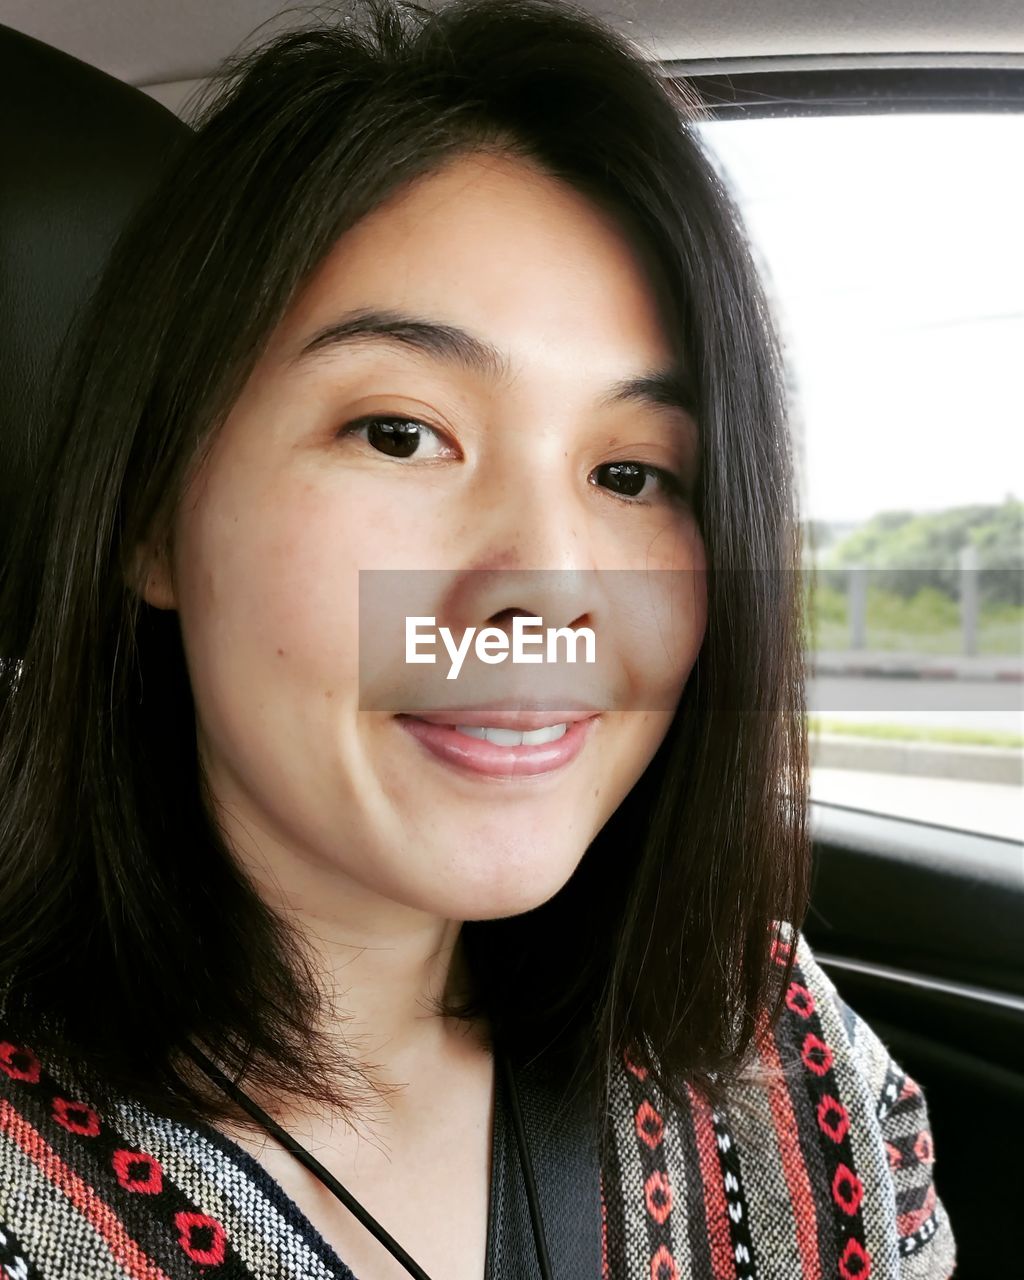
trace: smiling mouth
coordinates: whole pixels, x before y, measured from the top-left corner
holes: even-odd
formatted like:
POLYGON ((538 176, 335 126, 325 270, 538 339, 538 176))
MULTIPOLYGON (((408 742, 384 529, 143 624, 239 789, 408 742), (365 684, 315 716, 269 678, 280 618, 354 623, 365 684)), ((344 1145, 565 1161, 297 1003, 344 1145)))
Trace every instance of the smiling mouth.
POLYGON ((562 769, 579 755, 600 718, 600 712, 575 710, 561 713, 564 718, 555 720, 553 711, 490 710, 476 721, 461 718, 464 708, 457 712, 401 714, 394 718, 431 756, 461 773, 484 777, 534 777, 562 769))

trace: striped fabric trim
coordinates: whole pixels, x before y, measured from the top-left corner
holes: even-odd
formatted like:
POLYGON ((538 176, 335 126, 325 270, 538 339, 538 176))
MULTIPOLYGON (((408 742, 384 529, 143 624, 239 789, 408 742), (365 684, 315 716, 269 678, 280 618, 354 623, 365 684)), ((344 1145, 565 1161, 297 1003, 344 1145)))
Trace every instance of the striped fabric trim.
POLYGON ((784 1079, 775 1038, 763 1017, 758 1036, 758 1067, 765 1078, 763 1084, 753 1084, 737 1089, 731 1112, 733 1131, 743 1177, 760 1192, 749 1198, 751 1232, 759 1247, 758 1263, 761 1280, 822 1279, 818 1239, 819 1218, 805 1164, 799 1152, 799 1137, 792 1105, 784 1079), (764 1159, 765 1135, 772 1135, 779 1158, 764 1159))
POLYGON ((134 1146, 85 1099, 68 1090, 44 1069, 30 1047, 0 1040, 0 1064, 9 1097, 3 1099, 5 1138, 19 1150, 9 1155, 20 1171, 13 1188, 0 1190, 2 1219, 18 1235, 31 1258, 40 1266, 36 1244, 43 1248, 61 1247, 73 1259, 110 1258, 110 1275, 132 1280, 177 1280, 197 1274, 197 1268, 223 1267, 225 1273, 245 1280, 250 1274, 239 1265, 222 1224, 183 1192, 149 1153, 134 1146), (81 1242, 81 1252, 73 1252, 70 1233, 87 1225, 105 1244, 81 1242), (39 1215, 35 1199, 40 1193, 40 1178, 48 1184, 47 1202, 53 1208, 54 1218, 39 1215), (54 1236, 54 1221, 67 1219, 65 1231, 54 1236), (40 1223, 45 1224, 46 1237, 40 1242, 40 1223), (133 1223, 130 1237, 124 1224, 133 1223))
POLYGON ((615 1189, 609 1204, 609 1267, 613 1280, 621 1274, 623 1256, 648 1259, 653 1280, 676 1280, 677 1272, 664 1222, 663 1206, 650 1197, 657 1217, 649 1213, 647 1185, 660 1166, 660 1148, 664 1126, 641 1081, 645 1075, 642 1069, 625 1062, 613 1078, 612 1112, 614 1119, 607 1184, 615 1189))
POLYGON ((696 1132, 689 1091, 687 1091, 685 1108, 667 1125, 663 1141, 667 1175, 675 1190, 669 1225, 671 1229, 673 1256, 679 1259, 683 1277, 712 1275, 711 1247, 707 1233, 703 1188, 699 1170, 699 1157, 696 1132))
POLYGON ((844 1052, 845 1034, 837 1017, 829 1018, 829 1002, 812 992, 809 978, 798 959, 786 997, 787 1008, 803 1025, 797 1029, 796 1040, 803 1069, 802 1079, 813 1118, 813 1138, 808 1134, 807 1143, 816 1143, 822 1157, 824 1177, 819 1185, 831 1196, 835 1266, 842 1280, 864 1280, 882 1265, 875 1255, 886 1234, 887 1189, 879 1159, 880 1137, 872 1129, 873 1116, 867 1108, 849 1054, 844 1052))
POLYGON ((45 1071, 30 1048, 0 1040, 0 1064, 16 1102, 0 1098, 0 1135, 17 1143, 22 1158, 6 1160, 20 1166, 11 1196, 0 1193, 0 1222, 21 1239, 24 1255, 35 1260, 42 1276, 65 1276, 69 1259, 89 1259, 80 1273, 100 1280, 183 1280, 200 1275, 226 1280, 354 1280, 352 1274, 275 1180, 245 1151, 208 1125, 200 1132, 155 1115, 137 1103, 121 1103, 109 1121, 86 1101, 65 1097, 66 1085, 45 1071), (50 1272, 39 1259, 58 1247, 65 1267, 50 1272), (39 1215, 41 1177, 51 1182, 47 1214, 39 1215), (71 1144, 74 1170, 54 1150, 71 1144), (73 1237, 91 1227, 80 1242, 73 1237))
POLYGON ((223 1223, 241 1260, 255 1276, 272 1275, 278 1280, 354 1280, 351 1272, 295 1203, 248 1152, 210 1126, 199 1132, 158 1116, 138 1104, 124 1104, 118 1111, 118 1125, 133 1141, 154 1155, 192 1199, 203 1204, 223 1223))
POLYGON ((16 1187, 2 1193, 2 1209, 5 1226, 25 1243, 14 1248, 11 1241, 4 1240, 15 1255, 7 1270, 27 1280, 40 1275, 65 1274, 68 1260, 80 1259, 81 1273, 99 1280, 168 1280, 167 1274, 131 1240, 116 1214, 23 1117, 4 1099, 0 1099, 0 1141, 16 1150, 17 1157, 6 1151, 3 1164, 18 1169, 16 1187), (37 1245, 39 1223, 45 1219, 49 1241, 41 1251, 37 1245))
POLYGON ((733 1260, 723 1183, 723 1174, 716 1145, 710 1110, 706 1103, 691 1089, 689 1093, 701 1187, 703 1195, 706 1233, 710 1249, 711 1267, 710 1280, 738 1280, 738 1274, 733 1260))
POLYGON ((852 1044, 864 1078, 871 1082, 870 1095, 875 1109, 894 1192, 897 1242, 901 1280, 946 1280, 955 1273, 956 1245, 946 1209, 937 1193, 933 1177, 935 1151, 926 1099, 918 1084, 895 1062, 873 1029, 844 1004, 836 992, 834 999, 853 1026, 852 1044))
MULTIPOLYGON (((808 1006, 794 987, 806 988, 811 979, 802 976, 800 968, 795 966, 781 1018, 773 1029, 764 1029, 765 1040, 763 1056, 772 1059, 780 1065, 784 1104, 791 1116, 795 1138, 784 1160, 788 1178, 806 1183, 810 1200, 799 1207, 801 1233, 806 1241, 813 1236, 816 1253, 815 1273, 825 1278, 838 1277, 838 1264, 842 1246, 835 1229, 837 1209, 830 1186, 836 1170, 829 1167, 829 1155, 818 1121, 817 1108, 818 1100, 809 1082, 815 1078, 804 1059, 807 1031, 805 1014, 808 1006)), ((781 966, 786 962, 794 944, 791 940, 773 949, 774 961, 781 966)))
POLYGON ((601 1208, 601 1235, 602 1280, 610 1280, 608 1253, 607 1199, 603 1172, 599 1177, 601 1208))
MULTIPOLYGON (((719 1114, 718 1127, 725 1133, 721 1143, 716 1129, 716 1115, 703 1098, 693 1090, 689 1089, 705 1208, 707 1235, 710 1243, 713 1280, 752 1280, 751 1257, 748 1245, 734 1243, 734 1223, 730 1215, 725 1183, 727 1171, 723 1159, 723 1143, 731 1147, 731 1141, 719 1114)), ((733 1199, 740 1213, 746 1215, 742 1202, 733 1199)))
POLYGON ((886 1263, 901 1280, 949 1280, 956 1267, 956 1246, 948 1216, 937 1194, 932 1175, 935 1154, 926 1101, 918 1084, 903 1071, 872 1027, 842 1000, 833 982, 817 963, 805 941, 801 944, 800 961, 818 991, 823 1023, 837 1036, 844 1035, 851 1051, 842 1058, 864 1108, 851 1132, 863 1149, 858 1153, 866 1188, 871 1177, 871 1200, 886 1206, 885 1218, 879 1217, 880 1248, 886 1250, 886 1263))

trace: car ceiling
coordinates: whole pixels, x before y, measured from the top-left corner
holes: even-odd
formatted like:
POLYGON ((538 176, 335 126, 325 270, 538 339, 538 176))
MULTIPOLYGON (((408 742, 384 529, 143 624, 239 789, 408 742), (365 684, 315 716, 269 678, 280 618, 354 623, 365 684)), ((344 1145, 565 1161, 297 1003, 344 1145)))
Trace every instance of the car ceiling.
MULTIPOLYGON (((827 65, 859 55, 911 55, 974 55, 974 65, 1024 65, 1024 4, 1016 0, 904 0, 724 0, 580 0, 588 8, 620 28, 655 58, 705 66, 709 60, 761 59, 827 65)), ((219 60, 249 40, 259 25, 266 23, 263 34, 300 22, 308 15, 344 5, 287 4, 287 0, 77 0, 0 0, 0 21, 139 86, 177 110, 190 90, 214 70, 219 60)))

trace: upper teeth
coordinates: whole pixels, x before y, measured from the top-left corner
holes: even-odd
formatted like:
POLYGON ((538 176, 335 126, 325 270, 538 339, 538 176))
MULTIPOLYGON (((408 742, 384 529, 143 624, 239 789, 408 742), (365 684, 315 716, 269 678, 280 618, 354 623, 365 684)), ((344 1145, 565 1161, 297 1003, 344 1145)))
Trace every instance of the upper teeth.
POLYGON ((538 745, 554 741, 562 737, 567 731, 567 724, 563 723, 528 731, 519 731, 511 729, 485 726, 481 727, 460 725, 456 726, 458 732, 502 746, 538 745))

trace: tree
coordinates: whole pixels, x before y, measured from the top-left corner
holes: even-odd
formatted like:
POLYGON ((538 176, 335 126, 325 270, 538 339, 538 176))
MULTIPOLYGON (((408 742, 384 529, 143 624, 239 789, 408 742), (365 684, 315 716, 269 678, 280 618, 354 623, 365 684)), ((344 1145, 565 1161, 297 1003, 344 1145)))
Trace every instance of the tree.
POLYGON ((884 588, 907 599, 923 588, 933 588, 952 598, 960 595, 960 550, 971 542, 978 548, 981 598, 985 603, 1024 604, 1024 503, 1008 495, 1002 504, 972 504, 929 513, 894 511, 879 513, 832 548, 822 566, 825 571, 861 567, 884 571, 884 588))

